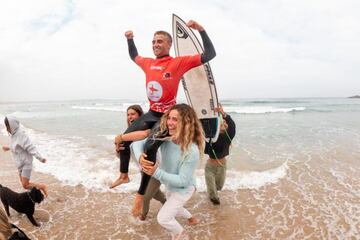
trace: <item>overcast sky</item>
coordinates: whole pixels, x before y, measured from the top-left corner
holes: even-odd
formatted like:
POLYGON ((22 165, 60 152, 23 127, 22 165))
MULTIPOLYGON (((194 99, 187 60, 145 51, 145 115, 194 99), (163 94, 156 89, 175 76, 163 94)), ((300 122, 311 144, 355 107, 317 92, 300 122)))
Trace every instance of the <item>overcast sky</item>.
POLYGON ((184 0, 176 1, 164 0, 140 1, 100 0, 96 1, 86 0, 0 0, 0 101, 59 100, 96 98, 109 99, 146 99, 144 72, 129 59, 124 32, 129 29, 134 31, 135 39, 139 54, 143 56, 152 56, 151 42, 154 31, 162 29, 171 32, 171 17, 174 12, 186 21, 194 19, 204 26, 213 42, 218 55, 211 63, 220 99, 237 98, 314 97, 346 97, 360 93, 360 0, 184 0))

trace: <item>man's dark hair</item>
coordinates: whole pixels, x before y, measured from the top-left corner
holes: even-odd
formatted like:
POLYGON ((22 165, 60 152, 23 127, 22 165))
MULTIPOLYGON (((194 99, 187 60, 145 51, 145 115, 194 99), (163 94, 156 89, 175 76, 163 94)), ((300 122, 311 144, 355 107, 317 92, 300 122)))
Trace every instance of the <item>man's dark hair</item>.
POLYGON ((154 37, 156 35, 163 35, 167 37, 170 43, 171 46, 172 42, 172 37, 168 32, 161 30, 157 31, 154 33, 154 37))

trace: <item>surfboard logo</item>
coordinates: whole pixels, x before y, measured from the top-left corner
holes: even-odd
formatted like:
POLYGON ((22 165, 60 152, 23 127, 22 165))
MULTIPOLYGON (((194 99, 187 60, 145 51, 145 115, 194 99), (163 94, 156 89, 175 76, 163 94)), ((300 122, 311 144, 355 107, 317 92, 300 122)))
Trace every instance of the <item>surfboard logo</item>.
POLYGON ((177 24, 177 36, 180 38, 184 38, 184 39, 188 38, 188 34, 186 32, 180 24, 177 24))
POLYGON ((210 67, 208 63, 206 63, 205 65, 204 63, 205 72, 206 72, 209 84, 215 85, 212 73, 210 67))
POLYGON ((163 92, 162 86, 158 82, 154 81, 149 81, 147 85, 147 95, 150 100, 154 102, 158 102, 161 99, 163 92))

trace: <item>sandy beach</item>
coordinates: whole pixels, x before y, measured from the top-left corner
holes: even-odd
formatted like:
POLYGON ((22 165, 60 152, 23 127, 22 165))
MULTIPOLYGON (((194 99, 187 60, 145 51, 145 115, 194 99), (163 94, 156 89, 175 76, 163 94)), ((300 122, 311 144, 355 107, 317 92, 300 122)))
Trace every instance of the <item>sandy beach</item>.
MULTIPOLYGON (((295 164, 289 164, 288 174, 292 174, 289 179, 282 179, 274 184, 269 184, 258 189, 245 189, 234 191, 224 191, 220 193, 221 201, 221 206, 214 206, 209 202, 205 193, 196 193, 186 206, 201 221, 197 226, 187 226, 185 221, 181 219, 191 239, 358 239, 360 210, 358 190, 350 191, 360 187, 360 182, 355 169, 348 169, 349 175, 334 177, 318 171, 319 179, 315 179, 311 173, 319 169, 308 162, 295 164), (326 185, 322 185, 320 179, 326 179, 326 185)), ((25 216, 12 211, 11 221, 18 225, 27 232, 32 239, 170 239, 170 235, 156 223, 156 215, 161 205, 154 200, 146 222, 135 221, 129 214, 134 194, 109 192, 99 192, 87 190, 82 186, 67 186, 51 176, 33 171, 32 180, 48 184, 49 190, 49 197, 36 208, 35 216, 42 226, 38 228, 32 226, 25 216)), ((19 192, 23 191, 18 183, 16 169, 9 153, 0 151, 1 165, 1 184, 19 192)), ((326 160, 319 156, 317 164, 326 164, 326 160)), ((1 136, 1 144, 7 144, 7 137, 1 136)), ((356 157, 346 156, 349 160, 356 164, 356 157)), ((344 153, 337 153, 339 157, 344 153)))
MULTIPOLYGON (((23 229, 33 239, 169 239, 170 235, 156 223, 156 215, 161 205, 155 201, 152 202, 151 208, 148 218, 145 222, 138 221, 129 216, 134 194, 111 193, 112 192, 103 193, 88 191, 83 186, 70 187, 64 185, 51 176, 33 171, 32 180, 46 183, 49 188, 49 197, 36 207, 35 218, 41 223, 41 227, 37 228, 32 226, 25 216, 12 211, 11 221, 23 229)), ((195 194, 187 206, 194 215, 202 221, 196 226, 187 226, 186 221, 181 220, 190 235, 190 239, 236 239, 242 235, 240 227, 246 225, 256 230, 256 224, 244 221, 250 213, 241 209, 235 212, 233 210, 234 205, 233 198, 225 198, 221 207, 213 207, 204 194, 195 194), (238 218, 238 214, 242 214, 245 218, 238 218)), ((17 178, 17 172, 10 153, 0 151, 1 167, 0 173, 1 179, 1 184, 19 192, 23 191, 17 178)), ((2 136, 0 140, 1 145, 7 144, 6 138, 2 136)))

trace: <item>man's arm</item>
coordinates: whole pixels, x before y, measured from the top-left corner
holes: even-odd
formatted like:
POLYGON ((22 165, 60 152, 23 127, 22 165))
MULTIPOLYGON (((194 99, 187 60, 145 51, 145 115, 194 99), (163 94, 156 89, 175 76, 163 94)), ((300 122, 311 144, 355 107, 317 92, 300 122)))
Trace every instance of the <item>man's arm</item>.
POLYGON ((201 62, 204 63, 208 62, 216 56, 216 52, 214 47, 211 41, 203 27, 200 24, 193 20, 190 20, 187 24, 187 26, 196 30, 199 31, 200 35, 202 39, 204 48, 204 52, 201 55, 201 62))
POLYGON ((128 133, 124 134, 117 135, 115 138, 114 143, 116 147, 116 151, 118 152, 123 149, 120 148, 122 147, 121 144, 125 141, 139 141, 148 137, 151 131, 152 130, 148 129, 146 130, 141 130, 128 133))
POLYGON ((229 114, 226 113, 223 109, 222 104, 221 106, 220 102, 217 108, 215 108, 215 111, 220 113, 221 114, 223 118, 226 122, 228 126, 227 130, 226 130, 229 136, 229 137, 231 141, 234 137, 236 132, 236 127, 235 123, 229 114))
POLYGON ((118 135, 115 139, 115 140, 119 139, 118 140, 117 142, 121 143, 125 141, 138 141, 143 139, 149 136, 151 131, 150 129, 145 129, 147 130, 141 130, 118 135))
POLYGON ((138 55, 137 49, 134 42, 133 38, 134 36, 132 31, 126 31, 125 33, 125 37, 127 38, 129 53, 130 56, 133 61, 135 62, 135 59, 138 55))
POLYGON ((228 133, 229 137, 231 140, 235 137, 236 131, 236 126, 234 121, 228 113, 224 118, 225 119, 227 124, 228 124, 228 129, 226 130, 228 133))

